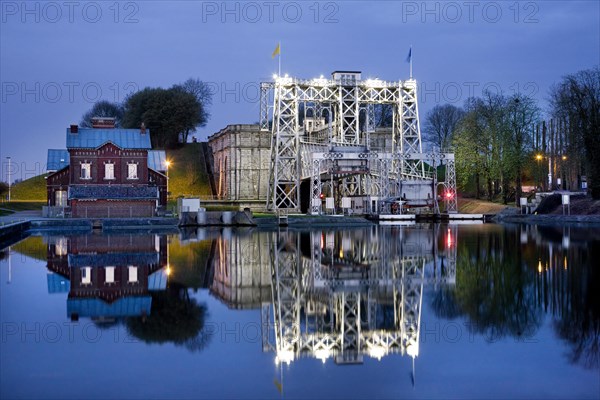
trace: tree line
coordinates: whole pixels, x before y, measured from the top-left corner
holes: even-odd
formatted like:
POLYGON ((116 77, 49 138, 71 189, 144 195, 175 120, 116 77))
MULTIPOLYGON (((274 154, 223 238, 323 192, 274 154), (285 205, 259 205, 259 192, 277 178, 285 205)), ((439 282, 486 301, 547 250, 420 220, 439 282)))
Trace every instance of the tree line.
POLYGON ((467 99, 462 108, 449 104, 437 105, 428 113, 424 122, 424 138, 432 147, 446 151, 452 150, 456 155, 457 183, 462 192, 490 200, 501 199, 506 205, 510 200, 518 203, 523 191, 524 178, 539 190, 568 189, 578 189, 587 184, 590 193, 594 199, 600 199, 600 66, 568 75, 552 87, 549 94, 550 107, 546 114, 548 121, 544 120, 542 111, 535 100, 521 94, 507 95, 485 91, 482 96, 467 99))
POLYGON ((209 108, 212 103, 212 94, 208 85, 199 79, 191 78, 182 83, 174 85, 169 89, 147 87, 137 92, 131 94, 121 103, 112 102, 104 100, 98 102, 87 112, 82 116, 80 127, 92 127, 92 117, 114 117, 117 128, 139 128, 143 125, 151 131, 152 148, 172 149, 186 143, 190 135, 199 127, 205 126, 210 117, 209 108))

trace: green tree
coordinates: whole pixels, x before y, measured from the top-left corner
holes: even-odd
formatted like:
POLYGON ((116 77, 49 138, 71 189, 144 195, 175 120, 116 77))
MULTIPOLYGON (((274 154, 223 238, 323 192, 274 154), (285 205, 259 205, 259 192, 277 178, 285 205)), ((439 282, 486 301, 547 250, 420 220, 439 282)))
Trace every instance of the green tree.
POLYGON ((124 107, 123 128, 137 128, 143 124, 150 129, 152 144, 153 148, 176 148, 181 143, 185 143, 187 133, 193 130, 200 123, 201 105, 195 96, 178 88, 165 89, 159 88, 146 88, 129 96, 125 102, 124 107))
POLYGON ((539 119, 539 109, 532 99, 518 94, 509 98, 501 94, 497 94, 486 91, 481 98, 470 98, 465 104, 466 113, 457 125, 453 140, 455 146, 457 174, 463 190, 470 181, 475 180, 476 188, 476 196, 478 199, 484 185, 488 201, 496 196, 501 195, 505 205, 514 196, 518 202, 521 194, 522 178, 524 168, 531 159, 531 147, 536 123, 539 119))
POLYGON ((535 127, 539 121, 540 117, 540 110, 535 101, 528 97, 517 94, 508 100, 507 105, 509 132, 509 138, 507 150, 511 163, 514 168, 513 176, 515 180, 516 191, 515 196, 516 206, 519 206, 519 202, 522 192, 522 181, 523 169, 526 163, 531 160, 531 153, 535 131, 535 127))
POLYGON ((0 182, 0 198, 4 198, 6 196, 4 195, 8 193, 8 184, 5 182, 0 182))
POLYGON ((92 108, 83 115, 81 120, 79 124, 81 127, 88 128, 92 128, 92 117, 110 117, 115 118, 115 123, 116 127, 120 127, 123 117, 123 108, 120 104, 111 102, 106 100, 102 100, 95 103, 92 108))

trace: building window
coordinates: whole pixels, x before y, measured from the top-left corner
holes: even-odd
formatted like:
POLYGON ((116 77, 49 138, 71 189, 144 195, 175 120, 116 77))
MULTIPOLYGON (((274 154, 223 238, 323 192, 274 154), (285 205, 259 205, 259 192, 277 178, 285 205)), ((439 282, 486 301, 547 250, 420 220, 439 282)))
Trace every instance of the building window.
POLYGON ((105 267, 105 283, 110 284, 115 282, 114 276, 115 268, 114 266, 109 266, 105 267))
POLYGON ((106 163, 105 166, 105 172, 104 179, 107 180, 113 180, 115 179, 114 174, 114 163, 106 163))
POLYGON ((91 284, 91 267, 83 267, 81 270, 81 282, 83 285, 87 285, 91 284))
POLYGON ((83 162, 85 163, 81 163, 81 179, 91 179, 91 163, 87 162, 83 162))
POLYGON ((138 270, 136 266, 128 266, 128 283, 137 283, 138 281, 138 270))
POLYGON ((138 179, 137 166, 138 166, 137 163, 128 163, 128 175, 127 179, 138 179))
POLYGON ((66 237, 61 237, 57 239, 55 246, 55 255, 60 256, 64 256, 68 254, 67 247, 67 241, 66 237))

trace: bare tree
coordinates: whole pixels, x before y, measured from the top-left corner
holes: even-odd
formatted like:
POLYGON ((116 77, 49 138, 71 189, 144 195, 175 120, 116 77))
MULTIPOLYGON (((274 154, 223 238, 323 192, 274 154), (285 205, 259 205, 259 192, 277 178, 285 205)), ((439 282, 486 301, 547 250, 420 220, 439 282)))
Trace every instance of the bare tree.
POLYGON ((446 104, 444 105, 437 105, 431 110, 427 114, 424 125, 425 141, 440 149, 447 149, 451 144, 453 135, 460 121, 466 113, 460 108, 450 104, 446 104))
POLYGON ((584 171, 589 181, 588 186, 593 199, 600 199, 600 136, 597 132, 600 132, 600 66, 591 69, 580 71, 574 74, 564 77, 560 83, 553 87, 550 94, 551 98, 552 113, 557 118, 565 120, 569 128, 568 138, 569 146, 573 152, 583 148, 585 155, 584 171))

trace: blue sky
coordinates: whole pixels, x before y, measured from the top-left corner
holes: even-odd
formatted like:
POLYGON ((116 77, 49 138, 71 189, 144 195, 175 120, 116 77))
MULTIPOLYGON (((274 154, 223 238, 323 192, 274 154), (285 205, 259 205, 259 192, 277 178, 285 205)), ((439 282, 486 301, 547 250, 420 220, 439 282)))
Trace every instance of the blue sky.
POLYGON ((435 104, 450 103, 461 105, 470 94, 479 95, 484 87, 510 94, 517 91, 534 96, 545 107, 549 87, 564 75, 600 64, 600 3, 596 1, 430 1, 341 1, 306 2, 252 1, 247 2, 153 1, 40 2, 2 1, 0 5, 0 140, 1 180, 8 180, 7 155, 13 159, 11 179, 25 179, 45 171, 47 148, 65 148, 65 127, 76 122, 98 100, 122 101, 130 91, 147 87, 168 87, 192 77, 208 82, 214 91, 210 122, 195 134, 200 140, 229 124, 257 122, 258 118, 258 85, 277 71, 277 60, 270 57, 277 43, 281 41, 282 71, 294 76, 310 78, 339 69, 362 70, 364 77, 398 80, 408 78, 408 65, 405 61, 409 47, 413 46, 414 76, 420 84, 420 111, 422 118, 435 104))

